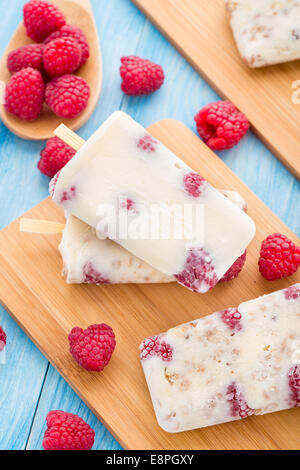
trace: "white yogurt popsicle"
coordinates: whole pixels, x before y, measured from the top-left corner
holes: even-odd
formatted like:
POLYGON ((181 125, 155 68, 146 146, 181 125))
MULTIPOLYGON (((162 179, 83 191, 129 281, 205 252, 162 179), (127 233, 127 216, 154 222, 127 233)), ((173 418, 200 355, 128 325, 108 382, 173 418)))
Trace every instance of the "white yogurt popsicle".
POLYGON ((144 340, 141 346, 141 360, 159 425, 167 432, 180 432, 245 418, 254 414, 262 414, 300 406, 300 284, 295 284, 286 289, 240 304, 238 308, 230 308, 177 327, 159 335, 144 340))
MULTIPOLYGON (((98 284, 139 283, 160 283, 175 282, 175 278, 163 274, 153 268, 127 251, 123 247, 108 239, 101 239, 97 237, 96 230, 86 224, 76 217, 71 215, 67 215, 66 225, 63 234, 61 243, 59 247, 63 261, 63 274, 68 284, 79 284, 83 283, 98 284)), ((242 210, 246 210, 247 204, 240 194, 233 191, 219 190, 234 203, 238 205, 242 210)))
POLYGON ((164 275, 130 253, 119 245, 108 239, 101 240, 96 235, 95 230, 74 216, 67 216, 67 220, 61 243, 59 248, 63 259, 63 273, 67 283, 72 284, 86 283, 93 284, 110 284, 133 283, 160 283, 175 282, 174 278, 164 275))
POLYGON ((235 40, 241 56, 250 67, 258 67, 295 60, 300 58, 300 4, 298 0, 225 0, 226 6, 230 16, 230 22, 235 40))
MULTIPOLYGON (((235 205, 190 168, 162 144, 155 139, 141 126, 123 112, 116 112, 105 122, 61 171, 52 184, 53 200, 67 211, 103 233, 103 220, 113 222, 102 210, 104 206, 115 209, 115 213, 128 215, 130 229, 139 227, 142 232, 149 222, 149 215, 154 207, 176 207, 183 211, 187 207, 195 213, 200 207, 202 216, 201 223, 195 226, 181 216, 176 218, 182 236, 178 237, 145 235, 124 237, 117 234, 113 239, 130 252, 164 274, 175 277, 181 284, 197 292, 205 292, 212 288, 237 259, 243 254, 255 234, 255 226, 252 220, 235 205)), ((175 216, 171 215, 171 225, 175 222, 175 216)), ((162 222, 160 228, 165 228, 162 222)))

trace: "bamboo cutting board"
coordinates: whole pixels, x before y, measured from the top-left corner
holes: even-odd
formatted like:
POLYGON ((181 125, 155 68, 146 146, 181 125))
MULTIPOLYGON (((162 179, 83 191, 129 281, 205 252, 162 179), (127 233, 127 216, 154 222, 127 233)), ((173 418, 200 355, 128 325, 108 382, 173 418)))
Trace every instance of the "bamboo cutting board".
MULTIPOLYGON (((66 284, 61 276, 61 259, 57 249, 60 239, 59 235, 50 236, 19 233, 19 219, 0 232, 0 300, 3 305, 78 394, 126 449, 300 449, 300 408, 264 416, 253 416, 246 420, 178 434, 166 434, 157 424, 139 360, 139 343, 147 336, 164 331, 176 325, 230 306, 236 306, 241 302, 299 282, 299 273, 286 280, 271 282, 265 281, 258 272, 257 263, 260 243, 266 235, 276 231, 282 232, 297 242, 297 238, 231 171, 201 140, 181 123, 171 120, 157 122, 149 128, 153 135, 162 141, 194 169, 199 172, 216 187, 230 189, 239 191, 248 202, 250 215, 257 223, 257 234, 249 249, 246 267, 237 279, 229 283, 223 283, 205 295, 193 293, 175 283, 160 285, 143 285, 71 286, 66 284), (74 325, 86 327, 90 324, 104 322, 112 326, 116 334, 117 346, 110 363, 103 373, 90 373, 77 366, 68 351, 67 335, 74 325)), ((26 217, 52 220, 64 222, 63 211, 47 199, 26 214, 26 217)))
POLYGON ((252 125, 253 130, 296 177, 300 179, 300 112, 299 89, 300 81, 292 87, 293 82, 300 80, 300 61, 253 70, 247 67, 240 57, 233 38, 225 8, 224 0, 132 0, 166 36, 191 64, 216 90, 222 97, 230 100, 242 111, 246 114, 252 125), (293 95, 299 104, 294 104, 292 100, 293 95))

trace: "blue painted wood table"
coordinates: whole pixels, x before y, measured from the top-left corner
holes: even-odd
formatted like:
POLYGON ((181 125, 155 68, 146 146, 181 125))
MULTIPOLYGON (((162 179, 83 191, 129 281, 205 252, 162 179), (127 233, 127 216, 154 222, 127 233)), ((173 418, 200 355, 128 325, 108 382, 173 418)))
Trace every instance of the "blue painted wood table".
MULTIPOLYGON (((145 126, 164 118, 176 118, 195 131, 193 116, 205 104, 219 98, 207 84, 137 9, 129 0, 91 0, 99 32, 103 56, 104 78, 102 93, 98 106, 91 119, 79 132, 83 138, 87 138, 110 113, 118 109, 126 111, 145 126), (154 60, 163 66, 166 76, 166 82, 158 92, 149 97, 135 98, 124 96, 120 89, 119 62, 121 55, 134 54, 154 60)), ((97 431, 94 449, 121 449, 119 445, 105 428, 88 409, 4 310, 0 308, 0 322, 7 333, 6 364, 0 367, 0 449, 41 449, 42 439, 45 428, 45 417, 50 409, 60 409, 79 414, 97 431)), ((296 233, 300 233, 300 184, 258 139, 250 132, 236 148, 221 152, 220 156, 241 179, 296 233)), ((18 139, 0 123, 0 228, 4 227, 48 195, 48 178, 40 174, 36 167, 44 142, 29 142, 18 139)), ((24 0, 12 0, 8 2, 1 0, 0 5, 0 15, 2 22, 0 33, 0 47, 2 53, 20 19, 24 0)))

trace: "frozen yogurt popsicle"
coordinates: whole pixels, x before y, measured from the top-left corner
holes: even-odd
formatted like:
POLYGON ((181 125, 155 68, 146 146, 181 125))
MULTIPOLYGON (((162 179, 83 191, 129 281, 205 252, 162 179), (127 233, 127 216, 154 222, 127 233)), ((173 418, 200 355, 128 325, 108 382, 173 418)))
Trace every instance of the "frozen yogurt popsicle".
MULTIPOLYGON (((72 284, 91 283, 89 284, 146 283, 161 283, 174 282, 175 278, 163 274, 153 268, 133 255, 116 243, 108 239, 98 238, 95 229, 87 225, 76 217, 71 215, 67 215, 66 224, 59 249, 61 253, 63 261, 63 274, 67 283, 72 284)), ((234 203, 238 205, 242 210, 246 210, 247 205, 245 201, 239 193, 233 191, 223 190, 219 190, 223 193, 234 203)))
POLYGON ((175 282, 174 278, 164 275, 130 253, 119 245, 108 239, 99 239, 96 235, 95 230, 74 216, 67 216, 67 220, 61 243, 59 248, 63 259, 63 273, 67 283, 72 284, 86 283, 93 284, 110 284, 133 283, 160 283, 175 282))
POLYGON ((179 283, 194 291, 203 293, 214 287, 238 257, 242 255, 255 234, 255 226, 252 220, 234 204, 189 167, 129 116, 120 111, 114 113, 83 146, 61 171, 51 184, 53 200, 68 212, 93 227, 99 232, 103 232, 103 221, 109 225, 116 217, 108 216, 107 207, 112 208, 114 213, 128 216, 130 229, 127 236, 116 234, 112 238, 124 248, 159 271, 169 276, 174 276, 179 283), (146 230, 149 226, 149 215, 158 208, 169 209, 175 207, 180 211, 175 216, 170 209, 170 226, 177 226, 176 236, 165 236, 165 223, 161 222, 158 235, 146 230), (200 214, 199 224, 194 224, 183 215, 186 208, 191 212, 200 214), (141 235, 135 235, 140 229, 141 235), (130 235, 134 228, 134 236, 130 235))
POLYGON ((300 4, 298 0, 225 0, 226 6, 230 16, 230 22, 234 37, 241 56, 250 67, 260 67, 295 60, 300 58, 300 4))
POLYGON ((179 432, 245 418, 254 414, 258 415, 300 406, 300 283, 283 290, 240 304, 238 308, 229 308, 200 319, 176 327, 164 333, 144 340, 141 346, 141 360, 159 425, 167 432, 179 432))

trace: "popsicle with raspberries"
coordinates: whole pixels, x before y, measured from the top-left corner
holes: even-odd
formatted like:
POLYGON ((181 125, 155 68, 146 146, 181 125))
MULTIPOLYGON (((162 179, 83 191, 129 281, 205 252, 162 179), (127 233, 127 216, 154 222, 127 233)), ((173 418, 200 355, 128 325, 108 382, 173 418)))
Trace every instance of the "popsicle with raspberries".
POLYGON ((129 230, 124 234, 120 234, 118 230, 110 237, 130 252, 164 274, 175 277, 179 283, 196 292, 204 293, 214 287, 231 266, 245 251, 255 232, 255 225, 248 215, 240 209, 189 167, 129 116, 122 112, 114 112, 60 172, 51 185, 51 189, 53 200, 71 214, 77 217, 100 232, 105 232, 104 227, 116 225, 116 214, 127 217, 129 230), (169 235, 164 217, 156 218, 159 226, 151 225, 153 213, 157 210, 167 210, 169 217, 169 235), (183 216, 187 207, 189 217, 183 216), (176 225, 176 231, 171 231, 176 225))
POLYGON ((230 22, 234 37, 241 56, 250 67, 260 67, 295 60, 300 58, 300 30, 299 26, 300 8, 299 0, 280 0, 276 1, 272 0, 225 0, 226 7, 230 16, 230 22))
MULTIPOLYGON (((61 253, 63 261, 63 274, 68 284, 79 284, 83 283, 96 284, 139 283, 162 283, 175 282, 175 278, 163 274, 153 268, 143 261, 133 255, 119 245, 107 238, 103 239, 98 236, 95 229, 89 226, 76 217, 71 215, 67 215, 66 224, 59 249, 61 253)), ((246 210, 247 204, 240 194, 233 191, 219 190, 234 203, 243 210, 246 210)))
POLYGON ((59 247, 63 261, 63 274, 67 283, 72 284, 88 283, 89 284, 110 284, 133 283, 161 283, 174 282, 174 278, 163 274, 156 270, 146 263, 133 255, 119 245, 108 239, 101 239, 97 237, 95 230, 74 216, 67 216, 66 226, 64 230, 61 243, 59 247))
POLYGON ((166 431, 171 433, 195 429, 262 414, 300 406, 300 283, 241 304, 236 308, 228 308, 205 317, 176 327, 166 332, 144 340, 141 346, 141 360, 159 425, 166 431))

